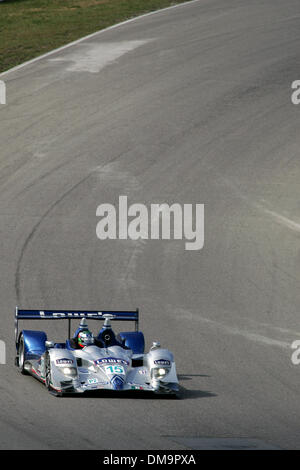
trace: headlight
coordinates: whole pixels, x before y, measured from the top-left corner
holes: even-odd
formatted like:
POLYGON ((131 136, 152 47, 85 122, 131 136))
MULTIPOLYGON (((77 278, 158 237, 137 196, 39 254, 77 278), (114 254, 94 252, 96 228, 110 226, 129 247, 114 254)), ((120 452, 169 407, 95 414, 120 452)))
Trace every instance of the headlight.
POLYGON ((156 368, 152 369, 153 378, 158 379, 164 378, 168 373, 170 369, 166 368, 156 368))
POLYGON ((62 369, 63 374, 71 377, 76 377, 77 375, 77 369, 74 367, 66 367, 62 369))

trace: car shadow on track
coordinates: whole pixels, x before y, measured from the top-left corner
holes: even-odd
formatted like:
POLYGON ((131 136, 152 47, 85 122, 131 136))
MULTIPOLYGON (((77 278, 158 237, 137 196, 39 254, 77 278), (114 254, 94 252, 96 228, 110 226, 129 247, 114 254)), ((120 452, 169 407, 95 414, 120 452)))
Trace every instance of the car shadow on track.
POLYGON ((86 399, 90 398, 95 399, 128 399, 141 400, 139 399, 148 400, 173 400, 192 399, 213 397, 218 396, 210 391, 198 390, 189 390, 184 388, 180 385, 180 389, 177 395, 159 395, 152 392, 144 391, 129 391, 117 392, 109 390, 101 391, 86 392, 83 394, 64 394, 63 397, 79 399, 85 398, 86 399))
POLYGON ((180 394, 180 398, 185 400, 188 399, 193 399, 206 398, 217 397, 217 394, 214 393, 210 391, 202 390, 198 390, 194 389, 192 390, 181 387, 180 394))
MULTIPOLYGON (((180 398, 183 399, 195 399, 204 398, 215 397, 218 395, 210 391, 195 389, 188 389, 180 385, 180 398)), ((204 378, 208 378, 211 376, 204 374, 182 374, 177 376, 180 383, 186 381, 191 381, 195 378, 201 377, 204 378)))
POLYGON ((74 398, 89 398, 98 399, 102 398, 109 399, 132 399, 136 400, 139 399, 166 400, 164 399, 172 400, 180 398, 175 395, 159 395, 149 391, 125 391, 103 390, 96 390, 94 391, 88 391, 82 394, 70 394, 64 393, 63 397, 74 398))
POLYGON ((182 375, 178 375, 178 379, 179 381, 192 380, 193 377, 204 377, 208 378, 211 377, 211 376, 203 374, 180 374, 182 375))

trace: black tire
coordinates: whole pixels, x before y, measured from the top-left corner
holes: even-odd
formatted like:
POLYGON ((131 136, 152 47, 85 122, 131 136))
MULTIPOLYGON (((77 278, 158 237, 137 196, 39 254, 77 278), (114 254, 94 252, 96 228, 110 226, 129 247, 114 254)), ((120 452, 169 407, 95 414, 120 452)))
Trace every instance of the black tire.
POLYGON ((48 352, 45 355, 45 385, 48 390, 48 391, 52 391, 51 382, 51 365, 50 356, 48 352))
POLYGON ((22 375, 28 375, 28 373, 25 369, 25 353, 24 338, 22 334, 21 334, 18 345, 18 366, 19 370, 22 375))
POLYGON ((61 397, 64 395, 62 394, 64 393, 55 391, 51 385, 51 363, 50 356, 49 352, 46 352, 45 357, 45 385, 47 389, 50 394, 56 397, 61 397))

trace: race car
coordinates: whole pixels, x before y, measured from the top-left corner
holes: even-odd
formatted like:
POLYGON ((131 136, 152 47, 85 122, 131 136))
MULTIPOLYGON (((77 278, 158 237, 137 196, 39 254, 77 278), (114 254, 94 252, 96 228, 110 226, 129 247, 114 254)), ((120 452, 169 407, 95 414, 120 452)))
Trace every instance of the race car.
POLYGON ((20 310, 16 307, 15 320, 15 332, 16 354, 15 363, 21 374, 30 374, 46 385, 49 392, 56 396, 62 396, 68 394, 80 394, 85 392, 97 390, 128 391, 148 391, 157 394, 178 396, 179 386, 173 354, 169 350, 162 348, 158 342, 153 342, 148 353, 144 353, 145 342, 143 333, 138 329, 139 317, 139 310, 133 311, 96 311, 20 310), (23 330, 19 333, 19 320, 38 320, 68 320, 68 338, 64 343, 49 341, 44 331, 28 330, 23 330), (120 332, 116 337, 111 325, 111 321, 135 321, 135 331, 120 332), (87 324, 91 320, 105 321, 97 336, 93 336, 87 324), (81 321, 75 333, 71 339, 71 322, 74 318, 81 321))

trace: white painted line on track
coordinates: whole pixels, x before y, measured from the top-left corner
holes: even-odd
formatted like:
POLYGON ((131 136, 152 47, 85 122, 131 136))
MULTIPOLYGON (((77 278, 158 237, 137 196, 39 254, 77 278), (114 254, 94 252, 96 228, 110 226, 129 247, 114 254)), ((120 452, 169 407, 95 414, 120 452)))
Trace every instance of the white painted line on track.
POLYGON ((271 346, 278 347, 282 349, 290 349, 290 343, 279 339, 275 339, 261 334, 249 331, 246 329, 241 329, 237 327, 228 325, 228 324, 200 316, 199 313, 195 313, 189 310, 185 310, 172 306, 172 312, 178 314, 180 318, 185 319, 191 320, 194 322, 202 322, 214 328, 220 329, 225 334, 244 337, 246 339, 259 344, 266 346, 271 346))
POLYGON ((251 200, 243 193, 241 192, 233 182, 226 178, 220 177, 223 183, 234 192, 234 194, 242 200, 248 205, 254 208, 265 215, 282 225, 291 230, 296 232, 300 232, 300 223, 297 222, 273 210, 269 209, 262 204, 251 200))
POLYGON ((258 206, 263 212, 270 216, 282 225, 283 225, 291 230, 298 232, 300 232, 300 224, 276 212, 268 209, 263 208, 260 206, 258 206))

